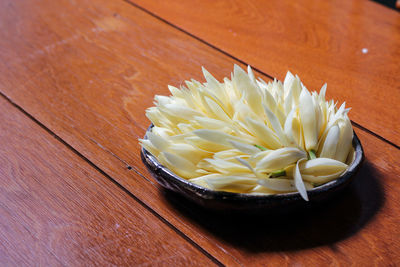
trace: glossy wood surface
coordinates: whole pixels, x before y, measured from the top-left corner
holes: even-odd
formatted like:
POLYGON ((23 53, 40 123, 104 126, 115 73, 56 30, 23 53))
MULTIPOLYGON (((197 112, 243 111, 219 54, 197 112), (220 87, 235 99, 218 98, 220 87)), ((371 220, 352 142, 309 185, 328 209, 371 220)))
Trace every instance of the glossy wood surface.
POLYGON ((152 13, 239 59, 257 68, 273 77, 283 79, 288 70, 299 75, 305 85, 311 90, 319 90, 324 83, 328 83, 328 96, 340 102, 344 101, 353 108, 352 119, 377 134, 400 146, 400 129, 399 125, 400 109, 397 104, 400 100, 400 81, 397 77, 400 72, 400 13, 371 1, 352 0, 328 1, 303 0, 299 1, 284 0, 264 1, 241 0, 227 1, 195 1, 129 0, 152 13))
POLYGON ((67 266, 90 265, 94 266, 115 265, 171 265, 176 264, 184 266, 193 265, 203 266, 214 265, 208 258, 154 215, 101 173, 28 117, 4 99, 0 97, 0 145, 1 149, 0 162, 0 244, 0 264, 6 266, 30 266, 34 265, 51 266, 67 266))
MULTIPOLYGON (((400 261, 399 222, 400 212, 399 149, 360 129, 356 129, 366 151, 367 159, 353 186, 339 198, 319 208, 300 214, 280 216, 250 217, 223 216, 202 210, 175 195, 160 189, 141 162, 137 139, 143 135, 149 124, 143 111, 152 104, 154 94, 168 94, 166 84, 179 85, 185 79, 201 79, 200 66, 204 66, 219 78, 230 75, 235 60, 124 1, 52 1, 48 0, 15 2, 10 0, 0 2, 0 90, 5 98, 19 106, 63 141, 59 146, 72 146, 74 152, 98 168, 90 177, 94 181, 103 181, 104 187, 110 187, 103 196, 114 197, 148 207, 162 219, 147 229, 172 228, 196 245, 203 254, 227 266, 290 265, 390 265, 400 261), (110 179, 121 185, 133 195, 125 194, 110 179), (111 178, 107 181, 99 171, 111 178)), ((164 244, 172 243, 171 252, 158 251, 161 256, 178 255, 180 235, 164 238, 164 244)), ((77 167, 90 169, 85 161, 61 154, 59 163, 73 161, 77 167)), ((121 214, 128 228, 130 222, 143 219, 139 207, 136 215, 129 216, 121 214)), ((54 260, 39 243, 37 254, 50 263, 54 260)), ((117 207, 108 202, 111 211, 102 211, 106 217, 117 207)), ((7 232, 8 236, 21 236, 18 229, 13 233, 7 232)), ((10 254, 13 261, 19 260, 19 254, 10 254)), ((151 236, 144 236, 149 244, 154 241, 151 236)), ((94 197, 95 193, 91 190, 85 197, 94 197)), ((353 107, 351 114, 362 114, 353 107)), ((33 220, 39 229, 43 223, 33 220)), ((39 160, 45 161, 48 157, 42 156, 39 160)), ((16 222, 25 220, 16 216, 16 222)), ((50 179, 46 172, 43 179, 50 179)), ((117 258, 121 251, 114 251, 117 258)), ((109 237, 111 243, 117 238, 109 237)), ((194 264, 183 262, 177 265, 194 264)), ((189 241, 186 246, 193 249, 189 241)), ((78 185, 72 184, 71 191, 78 185)), ((198 252, 190 249, 189 254, 198 252)), ((120 249, 127 248, 122 243, 120 249)), ((27 208, 22 205, 16 209, 27 208)))

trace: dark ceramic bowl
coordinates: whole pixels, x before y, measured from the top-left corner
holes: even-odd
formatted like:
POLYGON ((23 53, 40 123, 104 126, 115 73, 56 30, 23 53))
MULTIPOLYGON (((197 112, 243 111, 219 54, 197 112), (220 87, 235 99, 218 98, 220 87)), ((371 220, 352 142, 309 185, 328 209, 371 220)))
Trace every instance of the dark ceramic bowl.
MULTIPOLYGON (((238 212, 245 211, 256 212, 264 210, 278 210, 282 209, 289 210, 295 209, 307 206, 327 200, 341 191, 350 183, 357 173, 364 158, 363 150, 359 139, 354 132, 354 136, 352 144, 354 149, 354 154, 353 159, 346 171, 337 179, 307 191, 309 199, 309 203, 305 201, 298 192, 287 193, 272 195, 254 195, 211 190, 192 183, 180 177, 158 162, 158 160, 149 152, 143 148, 141 151, 142 160, 152 175, 160 185, 167 189, 178 193, 190 200, 205 208, 220 211, 229 211, 238 212)), ((153 126, 152 124, 147 131, 148 133, 153 126)), ((147 133, 144 138, 147 139, 147 133)))

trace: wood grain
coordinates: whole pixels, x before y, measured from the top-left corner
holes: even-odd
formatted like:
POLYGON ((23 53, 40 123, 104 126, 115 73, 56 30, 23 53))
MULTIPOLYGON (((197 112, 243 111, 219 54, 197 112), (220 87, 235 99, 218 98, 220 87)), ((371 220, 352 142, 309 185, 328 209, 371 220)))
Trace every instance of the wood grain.
POLYGON ((359 133, 367 153, 367 160, 354 186, 336 203, 330 203, 323 209, 295 217, 245 218, 229 218, 202 211, 183 200, 159 189, 140 161, 137 138, 142 137, 149 123, 144 116, 145 108, 151 106, 153 94, 168 94, 166 84, 179 85, 185 79, 200 78, 200 66, 204 65, 219 78, 229 75, 235 61, 206 45, 171 27, 125 2, 100 0, 96 1, 59 1, 41 0, 34 3, 28 2, 1 1, 0 10, 0 90, 11 100, 21 107, 146 204, 220 261, 228 266, 277 264, 292 265, 326 265, 369 264, 373 262, 388 264, 399 261, 399 241, 394 238, 400 232, 397 224, 399 212, 398 150, 363 131, 359 133))
POLYGON ((307 0, 299 1, 282 0, 268 1, 237 0, 233 1, 193 1, 129 0, 184 30, 278 79, 283 79, 288 70, 299 75, 306 86, 313 90, 319 90, 324 83, 328 83, 328 96, 340 102, 345 101, 352 109, 351 118, 359 124, 400 146, 400 110, 397 105, 400 100, 400 81, 397 77, 400 72, 400 13, 373 2, 360 0, 322 1, 307 0))
POLYGON ((0 102, 0 253, 0 266, 95 266, 116 265, 120 266, 169 265, 187 266, 191 265, 204 266, 214 265, 213 262, 147 210, 111 181, 97 171, 85 161, 1 97, 0 102))

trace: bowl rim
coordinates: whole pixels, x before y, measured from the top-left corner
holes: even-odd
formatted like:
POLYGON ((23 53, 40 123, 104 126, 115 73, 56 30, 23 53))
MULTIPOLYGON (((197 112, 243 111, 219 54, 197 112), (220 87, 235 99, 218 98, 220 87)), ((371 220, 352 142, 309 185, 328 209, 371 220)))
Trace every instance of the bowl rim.
MULTIPOLYGON (((208 199, 239 200, 243 198, 256 201, 271 200, 271 201, 292 198, 302 198, 299 192, 292 192, 266 195, 260 194, 237 193, 224 191, 218 191, 206 188, 191 182, 181 177, 173 172, 168 168, 160 163, 154 155, 153 155, 143 147, 141 149, 141 153, 146 165, 149 165, 151 171, 158 171, 164 178, 173 179, 181 185, 188 189, 200 197, 208 199)), ((314 196, 338 187, 346 183, 356 174, 364 159, 364 152, 360 141, 353 129, 352 146, 354 150, 354 158, 344 173, 336 179, 322 185, 313 188, 307 191, 308 196, 310 199, 314 196)), ((148 128, 143 139, 148 140, 147 134, 154 126, 152 123, 148 128)))

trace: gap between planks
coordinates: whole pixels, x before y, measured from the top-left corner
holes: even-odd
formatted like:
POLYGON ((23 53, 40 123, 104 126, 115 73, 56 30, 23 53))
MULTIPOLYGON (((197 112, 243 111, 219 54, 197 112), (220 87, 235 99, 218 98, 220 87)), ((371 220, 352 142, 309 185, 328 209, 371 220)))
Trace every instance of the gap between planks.
MULTIPOLYGON (((52 136, 58 141, 64 145, 100 173, 113 183, 125 193, 136 201, 146 209, 163 223, 169 227, 180 236, 195 248, 197 249, 212 261, 218 266, 225 266, 225 265, 190 238, 150 207, 138 198, 132 193, 104 171, 87 158, 77 150, 59 136, 30 114, 20 106, 14 102, 2 92, 0 92, 0 97, 4 98, 8 102, 15 107, 26 116, 38 125, 52 136)), ((137 174, 143 178, 147 180, 148 179, 128 165, 127 169, 132 170, 137 174)), ((119 160, 123 161, 117 157, 119 160)))
MULTIPOLYGON (((168 25, 189 36, 206 45, 231 58, 240 63, 244 65, 250 65, 244 61, 216 46, 197 36, 172 23, 147 9, 129 0, 121 0, 136 8, 155 18, 168 25)), ((390 145, 400 150, 400 146, 396 144, 376 133, 372 131, 352 120, 351 121, 353 126, 354 126, 372 135, 390 145)), ((253 70, 267 77, 273 81, 274 77, 265 72, 258 68, 252 67, 253 70)))

